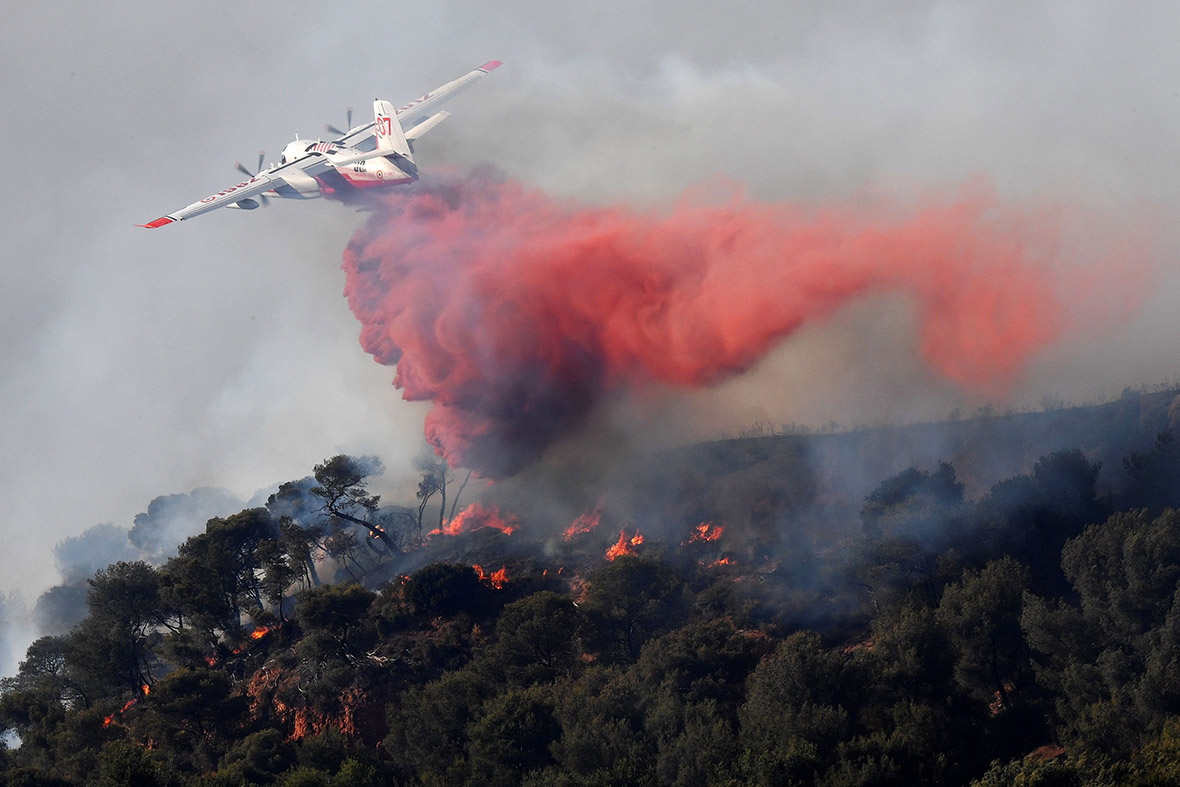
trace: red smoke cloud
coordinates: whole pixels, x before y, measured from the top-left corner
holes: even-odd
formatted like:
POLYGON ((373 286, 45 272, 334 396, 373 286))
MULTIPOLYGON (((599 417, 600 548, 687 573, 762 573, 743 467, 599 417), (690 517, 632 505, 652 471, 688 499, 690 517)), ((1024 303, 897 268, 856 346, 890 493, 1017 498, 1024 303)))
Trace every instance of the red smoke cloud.
POLYGON ((1055 222, 1003 207, 991 190, 976 184, 951 201, 926 205, 899 218, 876 211, 763 203, 736 194, 721 204, 693 191, 667 212, 642 212, 622 207, 590 207, 560 200, 517 182, 474 177, 430 188, 419 187, 389 195, 343 254, 348 302, 362 324, 361 343, 380 363, 397 365, 395 381, 407 400, 433 401, 426 425, 427 437, 448 460, 491 477, 508 476, 531 462, 553 441, 575 429, 608 391, 652 381, 679 386, 709 386, 748 368, 797 328, 868 292, 899 290, 911 293, 919 309, 921 354, 935 370, 965 387, 995 393, 1011 382, 1031 354, 1057 338, 1067 326, 1065 303, 1053 270, 1061 231, 1055 222))

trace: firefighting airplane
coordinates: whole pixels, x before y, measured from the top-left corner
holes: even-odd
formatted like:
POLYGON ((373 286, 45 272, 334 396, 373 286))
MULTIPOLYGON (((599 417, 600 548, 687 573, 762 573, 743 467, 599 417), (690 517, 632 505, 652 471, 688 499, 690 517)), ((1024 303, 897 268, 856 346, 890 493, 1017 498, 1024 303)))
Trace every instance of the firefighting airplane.
POLYGON ((237 167, 248 179, 149 223, 136 226, 156 228, 187 219, 221 207, 251 210, 267 204, 268 197, 308 199, 324 196, 343 196, 355 191, 406 184, 418 180, 418 171, 413 159, 412 144, 450 115, 436 107, 502 64, 494 60, 397 109, 388 101, 374 100, 375 121, 342 131, 327 126, 340 137, 331 141, 294 140, 285 147, 279 162, 254 175, 239 163, 237 167))

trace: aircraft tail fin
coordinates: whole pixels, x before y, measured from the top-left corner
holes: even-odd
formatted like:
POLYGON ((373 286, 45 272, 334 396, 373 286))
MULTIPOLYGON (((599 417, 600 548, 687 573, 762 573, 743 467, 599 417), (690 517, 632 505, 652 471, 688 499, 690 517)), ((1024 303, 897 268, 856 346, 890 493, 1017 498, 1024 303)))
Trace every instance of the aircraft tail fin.
POLYGON ((377 99, 374 103, 376 150, 392 161, 397 167, 416 179, 418 174, 409 143, 392 104, 388 101, 377 99))
POLYGON ((396 111, 391 102, 377 99, 374 103, 376 147, 377 151, 385 151, 403 156, 408 159, 412 160, 412 154, 403 129, 397 117, 396 111))

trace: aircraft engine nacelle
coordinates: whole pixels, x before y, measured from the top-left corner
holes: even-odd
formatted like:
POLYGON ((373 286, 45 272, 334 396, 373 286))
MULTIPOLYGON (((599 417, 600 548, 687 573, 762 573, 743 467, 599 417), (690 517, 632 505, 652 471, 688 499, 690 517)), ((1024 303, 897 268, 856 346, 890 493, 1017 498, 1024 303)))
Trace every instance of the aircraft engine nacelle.
POLYGON ((262 205, 258 201, 252 198, 248 198, 235 202, 233 206, 244 210, 253 210, 258 208, 262 205))
POLYGON ((310 199, 322 196, 320 185, 316 179, 299 170, 295 169, 291 171, 283 171, 282 178, 286 185, 276 190, 283 196, 310 199), (292 194, 286 190, 289 186, 297 194, 292 194))

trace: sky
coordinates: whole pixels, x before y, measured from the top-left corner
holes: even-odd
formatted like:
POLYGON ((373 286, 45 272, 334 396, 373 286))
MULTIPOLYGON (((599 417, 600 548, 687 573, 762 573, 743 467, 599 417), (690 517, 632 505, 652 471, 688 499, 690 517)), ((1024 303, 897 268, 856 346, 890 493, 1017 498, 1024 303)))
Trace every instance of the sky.
MULTIPOLYGON (((271 161, 294 136, 315 137, 353 106, 359 123, 377 96, 401 104, 494 58, 505 65, 447 106, 453 116, 417 146, 422 173, 487 166, 565 199, 658 209, 695 184, 723 178, 762 200, 820 204, 949 192, 982 177, 1011 203, 1068 203, 1151 235, 1153 272, 1141 300, 1036 356, 999 407, 1102 400, 1130 387, 1179 379, 1176 144, 1180 137, 1180 7, 1170 3, 1037 2, 695 2, 306 3, 296 1, 86 4, 62 1, 8 7, 0 34, 0 134, 11 150, 0 186, 0 355, 0 492, 5 553, 0 589, 30 602, 60 578, 52 556, 55 544, 101 522, 124 527, 157 496, 214 485, 247 500, 259 489, 307 475, 315 463, 340 452, 379 455, 389 471, 383 487, 393 496, 412 479, 426 405, 400 401, 391 372, 359 349, 357 323, 342 296, 341 251, 365 216, 333 202, 277 203, 262 211, 220 211, 155 231, 135 227, 237 182, 234 161, 252 166, 263 149, 271 161)), ((662 421, 680 440, 714 437, 752 424, 909 422, 986 404, 933 375, 917 357, 914 313, 902 296, 867 297, 793 336, 749 373, 713 389, 625 403, 616 417, 624 423, 662 421)), ((1091 237, 1079 226, 1071 248, 1084 257, 1091 237)))

